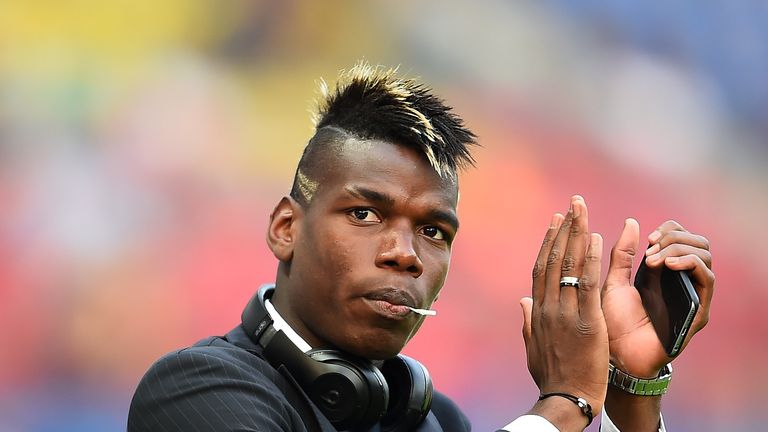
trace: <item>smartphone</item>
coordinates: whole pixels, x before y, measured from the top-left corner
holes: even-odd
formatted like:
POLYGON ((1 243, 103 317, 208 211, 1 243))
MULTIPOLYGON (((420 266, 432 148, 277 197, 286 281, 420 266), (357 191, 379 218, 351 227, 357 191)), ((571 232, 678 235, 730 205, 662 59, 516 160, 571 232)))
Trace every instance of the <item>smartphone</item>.
POLYGON ((699 307, 699 299, 687 272, 671 270, 665 266, 657 269, 647 268, 644 256, 636 274, 634 285, 640 294, 643 305, 667 354, 671 357, 676 356, 679 352, 699 307))

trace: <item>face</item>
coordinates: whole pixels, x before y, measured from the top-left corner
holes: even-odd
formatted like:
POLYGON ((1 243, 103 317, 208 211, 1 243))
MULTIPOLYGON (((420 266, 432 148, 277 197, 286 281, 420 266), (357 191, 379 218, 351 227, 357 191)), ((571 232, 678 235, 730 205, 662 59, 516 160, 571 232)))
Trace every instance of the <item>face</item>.
POLYGON ((423 156, 411 149, 389 143, 349 140, 319 182, 319 186, 310 203, 295 210, 292 232, 292 255, 284 278, 279 277, 274 304, 289 323, 315 348, 337 348, 369 359, 383 359, 396 355, 415 332, 424 318, 405 307, 430 308, 443 284, 448 270, 452 243, 458 228, 456 212, 457 188, 455 180, 440 178, 423 156))

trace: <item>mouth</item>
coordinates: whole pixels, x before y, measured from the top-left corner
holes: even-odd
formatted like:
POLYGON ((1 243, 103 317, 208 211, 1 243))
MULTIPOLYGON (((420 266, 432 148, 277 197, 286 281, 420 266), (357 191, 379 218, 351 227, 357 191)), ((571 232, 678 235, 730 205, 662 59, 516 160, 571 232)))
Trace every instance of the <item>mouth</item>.
POLYGON ((393 288, 388 288, 370 293, 364 296, 364 300, 369 304, 374 311, 387 318, 396 319, 406 319, 412 312, 411 308, 416 308, 418 304, 411 294, 404 290, 393 288))

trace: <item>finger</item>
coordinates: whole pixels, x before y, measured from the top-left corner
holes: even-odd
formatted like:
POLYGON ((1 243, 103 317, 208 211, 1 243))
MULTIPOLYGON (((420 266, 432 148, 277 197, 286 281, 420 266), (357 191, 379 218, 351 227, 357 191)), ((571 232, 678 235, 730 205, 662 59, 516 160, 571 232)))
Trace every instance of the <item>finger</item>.
POLYGON ((679 257, 689 255, 695 255, 699 257, 707 268, 711 268, 712 256, 709 250, 683 244, 673 244, 664 248, 660 251, 646 257, 646 263, 649 268, 656 268, 661 266, 666 258, 671 257, 679 257))
POLYGON ((522 333, 525 344, 527 348, 531 339, 531 319, 533 304, 533 299, 529 297, 523 297, 520 301, 521 306, 523 315, 523 320, 522 333))
POLYGON ((686 231, 681 224, 673 220, 668 220, 663 223, 651 233, 649 234, 648 239, 649 243, 653 245, 657 243, 664 235, 673 231, 686 231))
POLYGON ((673 244, 683 244, 702 249, 709 250, 710 247, 708 239, 702 236, 691 233, 687 231, 672 231, 662 235, 662 237, 656 243, 651 245, 645 252, 646 256, 650 256, 657 253, 661 250, 673 244))
POLYGON ((629 218, 625 220, 624 228, 619 238, 611 251, 609 267, 606 277, 604 287, 631 284, 630 281, 635 253, 639 240, 639 225, 636 220, 629 218))
POLYGON ((694 281, 694 286, 698 296, 700 306, 694 318, 693 323, 684 343, 684 348, 692 337, 696 333, 705 327, 709 321, 710 315, 711 302, 714 291, 714 287, 715 277, 713 272, 705 266, 698 256, 694 255, 688 255, 683 257, 673 257, 667 258, 667 266, 674 270, 688 270, 694 281))
POLYGON ((699 297, 701 307, 707 311, 707 318, 708 316, 709 306, 714 292, 715 276, 711 269, 706 266, 699 256, 693 254, 677 257, 669 257, 663 262, 667 267, 673 270, 680 270, 689 271, 694 281, 695 288, 699 297))
POLYGON ((584 266, 578 290, 578 297, 579 313, 583 320, 590 322, 598 318, 602 313, 599 283, 603 245, 603 240, 600 234, 592 233, 589 238, 590 242, 584 260, 584 266))
POLYGON ((532 292, 533 300, 539 304, 544 300, 545 294, 545 278, 547 266, 547 261, 555 238, 564 219, 563 215, 556 213, 553 216, 549 226, 545 235, 532 272, 532 292))
POLYGON ((695 334, 706 326, 710 317, 711 302, 714 291, 715 278, 714 274, 697 255, 688 255, 679 257, 668 257, 664 263, 667 267, 673 270, 688 271, 693 281, 694 287, 699 298, 699 308, 694 318, 691 328, 686 337, 682 349, 685 349, 692 338, 695 334))
MULTIPOLYGON (((571 207, 573 210, 573 219, 569 233, 567 246, 561 267, 561 272, 560 277, 573 277, 580 278, 584 268, 584 259, 589 241, 588 224, 588 217, 586 204, 581 196, 576 195, 572 198, 571 207)), ((560 288, 560 298, 561 308, 566 311, 578 312, 578 288, 566 285, 560 288)))
POLYGON ((573 210, 572 205, 560 226, 549 253, 546 262, 546 273, 544 277, 544 282, 545 302, 559 303, 560 289, 559 283, 562 263, 564 254, 567 247, 569 233, 573 220, 573 210))

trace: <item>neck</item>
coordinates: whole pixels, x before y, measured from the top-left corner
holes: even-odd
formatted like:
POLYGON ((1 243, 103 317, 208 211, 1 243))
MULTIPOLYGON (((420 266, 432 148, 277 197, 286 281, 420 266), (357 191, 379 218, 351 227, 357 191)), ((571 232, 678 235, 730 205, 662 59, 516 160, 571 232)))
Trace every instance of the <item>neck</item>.
MULTIPOLYGON (((291 296, 292 288, 283 276, 279 270, 275 286, 275 291, 270 300, 272 306, 283 321, 297 337, 303 341, 311 348, 326 348, 324 343, 316 337, 314 333, 310 331, 306 323, 294 312, 295 310, 291 304, 291 296)), ((297 344, 300 348, 302 346, 297 344)))

